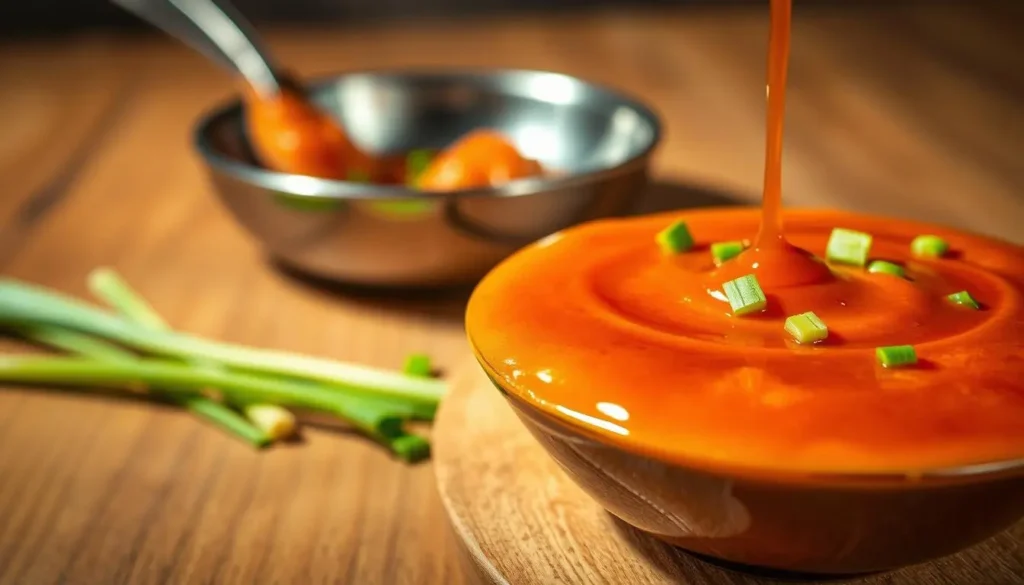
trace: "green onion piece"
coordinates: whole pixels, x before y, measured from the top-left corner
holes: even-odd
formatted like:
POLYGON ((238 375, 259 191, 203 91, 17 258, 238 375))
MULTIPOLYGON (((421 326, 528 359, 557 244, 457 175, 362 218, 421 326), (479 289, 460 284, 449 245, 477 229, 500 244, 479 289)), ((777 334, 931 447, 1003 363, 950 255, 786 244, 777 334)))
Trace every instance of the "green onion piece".
POLYGON ((975 310, 980 310, 980 305, 971 295, 967 290, 947 295, 948 300, 956 304, 968 307, 975 310))
POLYGON ((917 363, 916 351, 912 345, 895 346, 881 347, 876 348, 876 356, 878 360, 884 367, 889 368, 913 365, 917 363))
POLYGON ((785 330, 792 335, 799 344, 812 343, 826 339, 828 335, 828 331, 827 327, 821 319, 812 312, 789 316, 786 320, 784 326, 785 330))
POLYGON ((434 151, 427 149, 416 149, 409 152, 406 157, 406 181, 408 186, 414 186, 419 177, 430 165, 434 157, 434 151))
POLYGON ((741 316, 762 311, 767 305, 766 298, 755 276, 748 275, 726 282, 723 286, 724 290, 732 309, 734 315, 741 316))
POLYGON ((923 257, 940 257, 946 254, 949 249, 949 245, 946 241, 939 237, 934 235, 920 235, 915 237, 911 244, 912 253, 916 256, 923 257))
POLYGON ((275 441, 289 437, 295 433, 297 426, 295 417, 290 411, 277 406, 265 404, 253 404, 243 408, 245 415, 251 423, 265 433, 270 439, 275 441))
POLYGON ((412 354, 407 357, 403 369, 404 373, 411 376, 430 377, 433 372, 433 366, 430 357, 425 354, 412 354))
POLYGON ((360 169, 350 169, 346 174, 346 181, 360 183, 371 183, 371 176, 367 171, 360 169))
POLYGON ((694 241, 685 222, 680 221, 676 221, 656 235, 656 240, 663 253, 669 255, 684 252, 692 248, 694 244, 694 241))
POLYGON ((827 244, 826 251, 826 259, 833 262, 858 266, 862 266, 866 264, 872 241, 872 236, 862 232, 841 228, 834 228, 827 244))
POLYGON ((398 219, 417 219, 431 212, 439 206, 437 199, 419 198, 421 199, 385 199, 375 200, 364 202, 374 211, 398 219))
POLYGON ((710 249, 716 265, 719 265, 740 254, 745 248, 743 241, 727 241, 723 242, 712 243, 710 249))
POLYGON ((868 272, 875 273, 887 274, 903 278, 905 274, 904 268, 894 263, 882 260, 874 260, 868 267, 868 272))

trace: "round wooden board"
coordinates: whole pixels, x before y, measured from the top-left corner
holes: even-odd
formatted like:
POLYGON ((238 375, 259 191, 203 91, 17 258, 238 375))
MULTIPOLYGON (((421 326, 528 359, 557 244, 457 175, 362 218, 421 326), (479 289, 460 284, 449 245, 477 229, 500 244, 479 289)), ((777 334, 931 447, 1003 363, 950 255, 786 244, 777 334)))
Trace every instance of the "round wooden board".
MULTIPOLYGON (((567 478, 518 421, 508 405, 475 365, 458 372, 434 425, 434 462, 440 494, 461 547, 467 571, 479 584, 540 585, 618 585, 759 585, 779 582, 778 576, 750 574, 709 562, 672 547, 631 528, 604 511, 567 478)), ((841 580, 858 585, 1024 585, 1024 522, 1012 529, 959 555, 895 572, 841 580)))

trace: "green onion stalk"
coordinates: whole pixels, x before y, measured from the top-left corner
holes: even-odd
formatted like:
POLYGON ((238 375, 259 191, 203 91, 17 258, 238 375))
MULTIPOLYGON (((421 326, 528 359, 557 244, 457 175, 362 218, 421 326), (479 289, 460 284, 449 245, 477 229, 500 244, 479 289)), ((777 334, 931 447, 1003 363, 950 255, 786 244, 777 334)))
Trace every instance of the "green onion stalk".
MULTIPOLYGON (((137 293, 114 271, 108 268, 100 268, 89 273, 88 286, 93 295, 121 314, 126 319, 152 330, 164 331, 170 330, 170 326, 142 296, 137 293)), ((268 442, 283 439, 294 434, 296 426, 295 417, 290 411, 275 405, 254 404, 244 408, 244 412, 250 423, 267 437, 268 442)), ((187 402, 185 406, 194 411, 197 405, 202 408, 197 412, 201 414, 209 409, 231 411, 228 407, 204 397, 198 397, 187 402)))
MULTIPOLYGON (((334 414, 377 441, 391 448, 401 459, 422 459, 430 450, 425 438, 403 432, 402 421, 412 418, 431 418, 446 387, 442 381, 287 353, 221 343, 150 327, 167 327, 140 297, 126 298, 100 294, 124 313, 140 313, 142 323, 131 322, 72 298, 15 280, 0 279, 0 327, 11 328, 38 342, 57 347, 87 358, 0 357, 0 381, 85 387, 110 386, 130 388, 141 383, 174 400, 182 401, 198 414, 257 444, 254 426, 235 424, 246 420, 220 403, 201 394, 207 389, 215 387, 223 400, 247 411, 263 404, 320 411, 334 414), (143 358, 109 342, 147 354, 143 358)), ((97 292, 112 281, 101 273, 91 284, 97 292)))
MULTIPOLYGON (((111 362, 116 363, 136 360, 137 356, 121 348, 78 332, 46 326, 23 327, 15 332, 31 341, 99 362, 111 362)), ((255 447, 260 448, 271 444, 271 438, 262 430, 226 406, 195 392, 183 393, 159 393, 158 397, 183 407, 198 416, 255 447)))
MULTIPOLYGON (((108 268, 98 268, 89 275, 88 282, 91 292, 129 320, 154 330, 171 330, 159 314, 115 272, 108 268)), ((262 404, 242 404, 241 406, 247 417, 274 440, 291 435, 296 427, 295 416, 289 411, 276 405, 262 404)), ((362 402, 370 409, 375 403, 381 414, 404 419, 432 420, 436 411, 437 403, 397 403, 393 400, 378 399, 366 396, 362 402)), ((396 447, 395 444, 411 446, 418 441, 426 442, 422 438, 409 435, 393 436, 387 434, 378 438, 397 452, 405 451, 405 447, 396 447)), ((417 360, 425 361, 429 369, 429 357, 418 353, 417 360)), ((202 362, 192 362, 201 367, 218 367, 202 362)), ((426 374, 410 371, 406 368, 405 373, 413 376, 426 374)))
POLYGON ((69 329, 113 341, 141 352, 189 361, 219 364, 228 368, 278 376, 315 380, 341 392, 379 398, 390 398, 435 408, 447 388, 442 381, 280 351, 264 350, 213 341, 174 332, 152 330, 97 309, 75 299, 38 287, 10 279, 0 279, 0 326, 12 327, 42 324, 69 329))
POLYGON ((361 430, 371 433, 394 433, 401 424, 402 418, 380 413, 377 403, 365 401, 362 396, 342 394, 326 388, 246 373, 192 367, 181 362, 155 358, 140 358, 129 361, 112 361, 70 357, 0 356, 0 381, 39 384, 55 384, 73 386, 99 386, 130 387, 137 384, 156 387, 169 394, 186 395, 209 388, 217 388, 227 401, 243 403, 270 403, 333 413, 347 420, 361 430))

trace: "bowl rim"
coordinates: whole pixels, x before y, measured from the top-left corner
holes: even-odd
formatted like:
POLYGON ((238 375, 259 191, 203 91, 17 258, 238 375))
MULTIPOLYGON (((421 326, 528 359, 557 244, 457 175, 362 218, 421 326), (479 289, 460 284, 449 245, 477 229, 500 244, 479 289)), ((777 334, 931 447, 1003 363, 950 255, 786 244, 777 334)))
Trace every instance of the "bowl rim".
POLYGON ((345 77, 358 76, 410 76, 434 78, 470 77, 479 76, 491 78, 509 75, 553 75, 609 95, 644 118, 652 128, 651 140, 637 154, 613 166, 564 175, 518 179, 495 187, 465 189, 447 192, 425 192, 398 185, 376 185, 278 172, 227 157, 214 148, 209 138, 210 129, 218 121, 242 109, 241 98, 237 95, 219 102, 201 114, 192 129, 192 146, 209 167, 243 182, 301 197, 348 200, 353 199, 417 199, 497 197, 506 198, 533 195, 596 182, 602 179, 624 173, 643 163, 660 144, 664 133, 661 118, 652 107, 623 91, 562 72, 534 69, 479 67, 397 67, 352 70, 313 77, 305 83, 314 90, 326 87, 345 77))
MULTIPOLYGON (((697 471, 739 478, 749 478, 776 483, 816 482, 821 484, 868 485, 896 488, 989 480, 1024 475, 1024 457, 918 469, 858 471, 826 468, 811 470, 773 468, 769 465, 736 464, 666 450, 621 439, 620 435, 599 433, 552 408, 544 408, 535 401, 528 400, 519 392, 509 387, 508 381, 503 379, 479 350, 468 322, 466 322, 466 336, 475 360, 491 381, 506 397, 530 412, 552 421, 608 447, 675 466, 680 466, 697 471)), ((713 207, 660 213, 662 215, 725 212, 739 214, 760 213, 757 206, 734 207, 713 207)), ((787 208, 786 214, 815 213, 825 212, 879 219, 886 219, 880 215, 830 208, 797 208, 787 208)), ((924 223, 913 220, 903 220, 921 224, 921 228, 940 228, 983 239, 1005 240, 967 230, 937 223, 924 223)))

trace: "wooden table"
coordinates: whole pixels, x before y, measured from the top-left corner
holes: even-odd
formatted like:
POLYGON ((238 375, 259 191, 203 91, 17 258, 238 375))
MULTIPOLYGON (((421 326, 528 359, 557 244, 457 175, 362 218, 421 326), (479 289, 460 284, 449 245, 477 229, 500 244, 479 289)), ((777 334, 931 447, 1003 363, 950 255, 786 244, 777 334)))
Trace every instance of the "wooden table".
MULTIPOLYGON (((320 291, 272 271, 251 242, 213 199, 188 144, 190 124, 203 109, 230 91, 230 81, 193 54, 164 40, 92 35, 2 46, 0 61, 0 272, 84 295, 84 276, 97 265, 114 265, 180 329, 225 339, 395 367, 407 352, 428 349, 444 367, 457 367, 465 361, 460 298, 361 299, 320 291)), ((363 440, 335 432, 308 430, 304 443, 257 453, 180 413, 142 404, 5 388, 0 394, 0 584, 253 583, 462 584, 429 464, 405 467, 363 440)), ((896 8, 824 9, 800 14, 795 33, 785 177, 789 204, 841 207, 939 221, 1024 242, 1024 128, 1019 9, 969 10, 952 5, 896 8)), ((310 75, 340 69, 423 64, 518 66, 561 70, 626 89, 660 108, 668 135, 654 166, 667 193, 692 184, 754 202, 762 177, 763 71, 766 25, 763 8, 672 12, 614 13, 362 29, 276 30, 268 35, 281 60, 310 75)))

